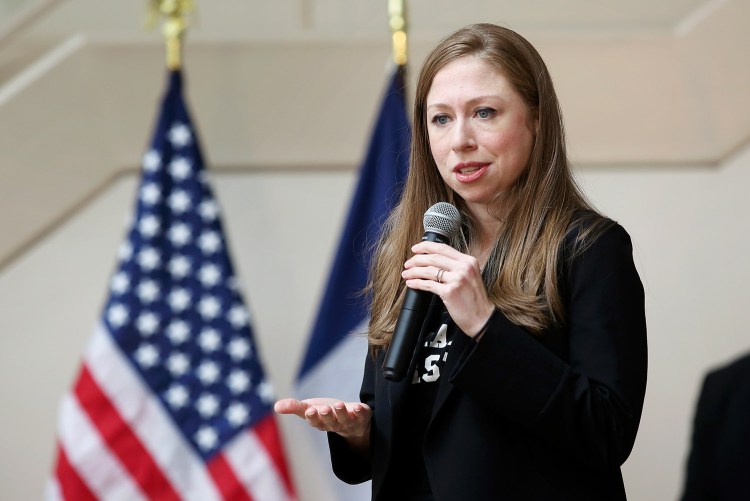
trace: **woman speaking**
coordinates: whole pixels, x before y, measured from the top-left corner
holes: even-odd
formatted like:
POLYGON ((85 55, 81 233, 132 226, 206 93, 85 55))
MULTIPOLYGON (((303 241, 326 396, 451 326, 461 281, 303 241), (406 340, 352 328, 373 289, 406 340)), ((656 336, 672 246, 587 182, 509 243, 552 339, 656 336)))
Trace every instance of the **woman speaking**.
POLYGON ((282 399, 274 407, 279 414, 295 414, 317 429, 328 432, 333 470, 344 482, 357 483, 372 479, 373 500, 626 500, 620 468, 632 449, 641 416, 646 384, 647 354, 643 288, 634 265, 630 237, 620 225, 596 212, 573 181, 566 151, 562 117, 549 72, 535 48, 515 31, 488 23, 463 27, 440 42, 425 59, 417 80, 409 174, 403 196, 386 223, 370 273, 371 315, 360 402, 344 402, 335 398, 282 399), (384 376, 383 365, 407 291, 426 291, 431 298, 406 377, 398 381, 384 376), (461 220, 450 242, 422 241, 424 213, 441 201, 457 208, 461 220))

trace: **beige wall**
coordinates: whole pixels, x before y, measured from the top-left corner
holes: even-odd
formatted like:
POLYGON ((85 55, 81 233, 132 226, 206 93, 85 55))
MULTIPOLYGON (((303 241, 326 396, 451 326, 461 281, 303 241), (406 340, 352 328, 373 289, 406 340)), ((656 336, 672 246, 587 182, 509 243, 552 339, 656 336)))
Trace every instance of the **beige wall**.
MULTIPOLYGON (((0 171, 10 182, 0 183, 0 199, 13 211, 0 211, 0 267, 19 252, 120 170, 138 165, 164 79, 162 44, 123 33, 113 26, 118 9, 99 19, 102 27, 95 31, 83 12, 93 0, 59 1, 59 16, 35 28, 48 34, 30 38, 36 43, 59 39, 38 57, 39 46, 24 39, 0 50, 0 171), (23 71, 4 73, 30 57, 23 71), (73 22, 77 15, 88 22, 73 22)), ((581 165, 636 165, 645 168, 667 165, 715 165, 750 140, 750 65, 740 64, 750 43, 750 32, 741 21, 750 18, 750 1, 709 0, 718 6, 689 29, 613 35, 540 31, 525 33, 540 51, 549 66, 564 109, 572 159, 581 165)), ((289 19, 280 11, 278 38, 236 39, 237 31, 223 40, 206 40, 198 29, 185 50, 188 98, 195 110, 212 167, 285 167, 348 166, 359 161, 385 79, 384 65, 389 57, 388 38, 366 30, 359 38, 317 28, 289 35, 289 19)), ((410 90, 423 55, 448 29, 439 24, 443 31, 417 30, 410 43, 410 90)), ((204 21, 216 36, 216 20, 208 12, 204 21)), ((335 0, 321 0, 302 4, 328 5, 335 0)))

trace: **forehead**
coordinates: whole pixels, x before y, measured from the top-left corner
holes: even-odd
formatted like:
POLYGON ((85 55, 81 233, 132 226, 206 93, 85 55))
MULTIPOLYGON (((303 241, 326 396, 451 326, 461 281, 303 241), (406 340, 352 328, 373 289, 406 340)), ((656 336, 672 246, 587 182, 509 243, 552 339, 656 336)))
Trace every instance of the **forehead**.
POLYGON ((517 94, 515 88, 499 69, 477 56, 471 55, 461 57, 443 66, 435 75, 427 95, 426 102, 428 106, 434 103, 449 99, 471 98, 482 95, 497 95, 501 97, 517 94))

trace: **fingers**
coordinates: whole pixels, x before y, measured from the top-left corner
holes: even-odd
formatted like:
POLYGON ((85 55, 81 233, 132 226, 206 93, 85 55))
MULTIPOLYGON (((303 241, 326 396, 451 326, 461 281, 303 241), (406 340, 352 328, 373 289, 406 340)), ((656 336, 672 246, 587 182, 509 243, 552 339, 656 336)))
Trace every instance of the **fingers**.
POLYGON ((362 435, 369 426, 371 415, 371 409, 365 404, 358 402, 348 403, 338 400, 326 398, 315 398, 303 400, 297 400, 290 397, 276 402, 273 409, 279 414, 293 414, 307 421, 310 426, 319 430, 336 432, 344 436, 362 435))
POLYGON ((440 269, 444 269, 448 271, 467 271, 471 269, 479 270, 478 260, 473 256, 461 252, 447 245, 430 242, 422 242, 412 247, 415 254, 405 262, 404 266, 406 270, 419 267, 424 268, 431 267, 432 269, 422 271, 426 273, 421 278, 436 280, 436 274, 440 269), (427 276, 427 271, 433 275, 427 276))
POLYGON ((330 405, 312 406, 305 411, 305 418, 310 425, 318 430, 325 431, 335 432, 343 436, 357 436, 362 435, 369 426, 371 415, 369 407, 364 404, 358 403, 345 404, 344 402, 338 401, 330 405))
POLYGON ((413 257, 406 262, 401 276, 406 280, 423 280, 422 284, 406 283, 410 286, 416 286, 420 288, 431 287, 437 284, 456 284, 480 280, 481 273, 475 259, 471 256, 467 256, 467 259, 462 261, 452 260, 442 256, 434 255, 420 255, 413 257))
POLYGON ((279 414, 293 414, 298 416, 304 419, 304 414, 308 406, 301 401, 291 398, 286 398, 278 401, 274 404, 274 411, 279 414))
POLYGON ((446 245, 433 242, 420 242, 411 248, 416 254, 406 261, 402 275, 408 288, 431 292, 440 297, 456 325, 464 332, 474 336, 484 324, 494 308, 488 297, 482 278, 479 262, 474 256, 462 253, 446 245))
POLYGON ((423 241, 412 246, 411 250, 417 255, 440 255, 453 260, 460 260, 472 257, 459 251, 449 245, 435 242, 423 241))
POLYGON ((336 431, 336 422, 333 410, 329 405, 322 405, 320 406, 313 406, 307 409, 304 414, 304 417, 312 427, 322 431, 336 431))

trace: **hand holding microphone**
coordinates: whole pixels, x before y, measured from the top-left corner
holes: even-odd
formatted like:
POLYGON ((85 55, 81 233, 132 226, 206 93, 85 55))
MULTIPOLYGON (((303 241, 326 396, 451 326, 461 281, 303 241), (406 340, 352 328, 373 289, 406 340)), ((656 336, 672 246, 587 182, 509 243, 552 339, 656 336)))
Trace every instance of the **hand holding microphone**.
MULTIPOLYGON (((404 301, 384 360, 383 373, 385 378, 394 381, 399 381, 403 379, 409 367, 432 295, 429 291, 407 289, 404 301)), ((439 202, 431 207, 424 213, 423 224, 425 232, 422 241, 436 242, 449 244, 458 232, 460 228, 460 214, 454 206, 445 202, 439 202)), ((442 278, 439 274, 436 278, 442 278)))

